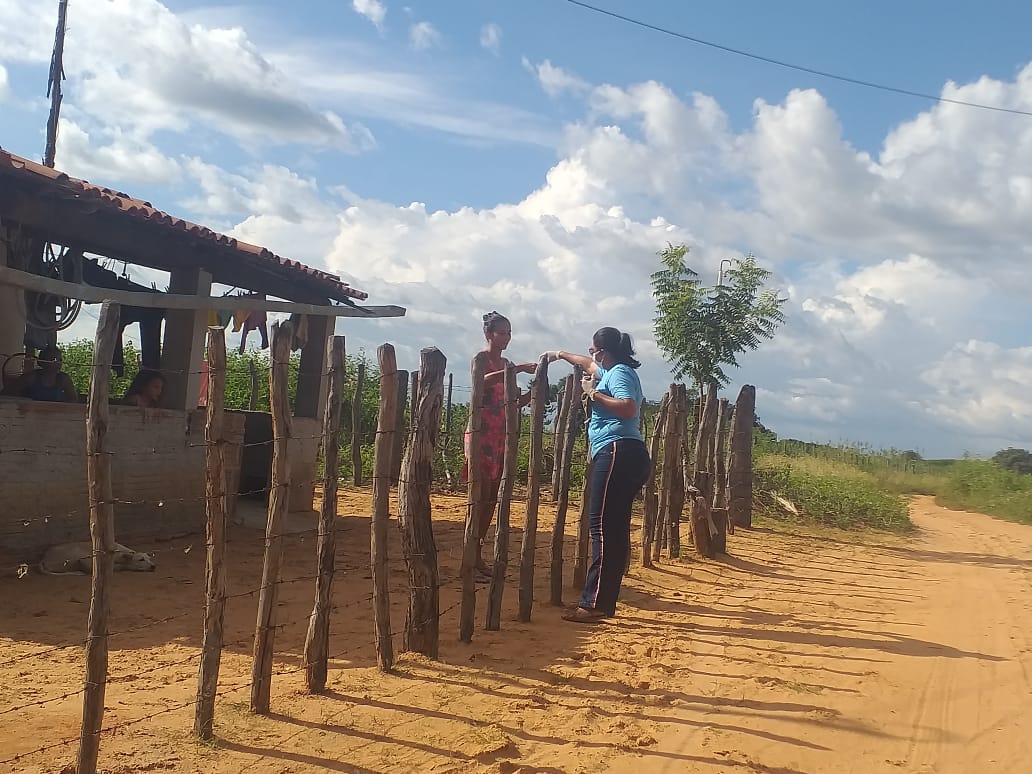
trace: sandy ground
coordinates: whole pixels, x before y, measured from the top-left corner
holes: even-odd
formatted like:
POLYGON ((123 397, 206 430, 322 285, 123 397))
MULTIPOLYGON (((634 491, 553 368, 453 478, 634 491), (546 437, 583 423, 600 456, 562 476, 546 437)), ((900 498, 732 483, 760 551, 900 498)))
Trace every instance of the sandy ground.
MULTIPOLYGON (((280 601, 272 718, 248 714, 250 654, 261 562, 261 532, 237 526, 232 533, 229 602, 215 745, 197 744, 191 733, 199 637, 204 555, 197 537, 154 545, 161 567, 155 574, 115 576, 109 685, 101 757, 102 771, 249 772, 764 772, 778 774, 841 772, 1032 772, 1032 529, 973 514, 951 512, 919 499, 913 509, 920 536, 907 540, 806 532, 777 524, 731 537, 732 556, 714 562, 691 559, 649 571, 633 569, 617 619, 592 628, 563 623, 558 610, 538 602, 532 624, 515 623, 516 589, 507 590, 502 632, 482 632, 484 594, 478 596, 478 629, 472 646, 457 642, 458 609, 443 615, 441 662, 401 655, 395 675, 378 674, 372 643, 367 517, 341 517, 328 694, 305 695, 299 657, 312 598, 315 542, 309 534, 288 539, 280 601)), ((79 690, 89 582, 86 577, 0 579, 0 756, 0 772, 58 772, 73 759, 81 709, 79 690)), ((438 497, 435 516, 443 579, 442 609, 457 603, 462 500, 438 497)), ((404 569, 394 562, 393 630, 404 627, 404 569)), ((539 543, 538 599, 547 599, 547 513, 539 543)), ((342 495, 341 513, 367 513, 369 492, 342 495)))

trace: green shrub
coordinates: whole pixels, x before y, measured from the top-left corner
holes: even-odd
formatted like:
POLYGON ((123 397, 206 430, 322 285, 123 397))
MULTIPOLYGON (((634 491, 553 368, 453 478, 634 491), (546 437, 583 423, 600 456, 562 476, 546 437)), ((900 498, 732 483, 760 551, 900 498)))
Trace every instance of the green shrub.
POLYGON ((992 462, 979 460, 960 460, 950 467, 940 487, 936 502, 947 507, 984 513, 1016 521, 1032 524, 1032 476, 1004 469, 992 462))
POLYGON ((871 528, 902 532, 912 528, 907 501, 900 494, 887 491, 877 477, 865 471, 835 460, 768 454, 757 455, 755 475, 756 504, 771 516, 784 517, 791 515, 776 504, 775 495, 779 495, 794 504, 799 512, 798 518, 808 522, 848 529, 871 528))

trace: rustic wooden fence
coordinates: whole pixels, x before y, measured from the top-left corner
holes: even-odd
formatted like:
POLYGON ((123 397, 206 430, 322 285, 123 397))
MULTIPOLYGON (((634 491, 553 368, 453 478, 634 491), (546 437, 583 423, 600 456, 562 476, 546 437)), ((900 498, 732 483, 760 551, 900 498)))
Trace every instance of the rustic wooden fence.
MULTIPOLYGON (((385 672, 394 669, 394 638, 402 637, 402 649, 438 658, 442 615, 459 606, 458 639, 469 643, 475 635, 478 591, 487 590, 483 629, 503 628, 502 603, 509 577, 509 547, 520 435, 530 433, 525 509, 518 559, 517 618, 526 623, 533 616, 540 490, 551 484, 556 513, 549 545, 549 601, 562 606, 564 581, 579 589, 588 567, 590 461, 574 452, 586 418, 581 406, 580 373, 567 377, 553 427, 554 469, 545 470, 545 419, 548 400, 548 362, 540 360, 532 382, 529 431, 521 428, 515 370, 505 371, 505 449, 494 542, 495 563, 489 585, 477 587, 474 575, 478 535, 477 507, 484 495, 482 472, 474 459, 469 471, 467 510, 460 568, 461 600, 442 612, 440 600, 441 579, 431 503, 434 455, 449 442, 452 384, 444 354, 432 347, 421 351, 419 371, 399 371, 393 346, 385 344, 378 349, 380 403, 376 433, 369 554, 372 593, 363 600, 371 605, 377 665, 385 672), (392 627, 388 578, 392 561, 401 561, 407 570, 408 602, 404 628, 392 627), (565 537, 573 466, 585 468, 575 541, 565 537), (396 491, 402 555, 395 560, 388 552, 392 491, 396 491), (572 547, 573 573, 566 573, 572 547)), ((752 444, 756 390, 746 385, 733 405, 711 388, 703 395, 690 395, 683 385, 671 385, 654 414, 642 417, 645 438, 655 464, 642 493, 641 564, 649 568, 666 557, 681 561, 683 524, 696 554, 709 557, 724 551, 735 526, 751 526, 752 444)), ((224 329, 210 328, 207 341, 207 411, 204 435, 206 480, 204 606, 195 700, 157 713, 193 706, 195 735, 204 740, 213 739, 223 649, 236 643, 225 643, 227 513, 235 493, 227 470, 224 403, 226 353, 224 329)), ((83 706, 76 772, 92 774, 97 770, 101 736, 127 724, 104 727, 104 698, 108 675, 108 627, 115 546, 110 452, 106 447, 109 366, 94 366, 87 413, 86 462, 88 466, 93 569, 83 689, 83 706)), ((291 327, 282 323, 273 328, 270 385, 273 454, 260 585, 246 593, 257 593, 251 679, 227 691, 249 689, 251 712, 270 714, 277 631, 290 622, 278 621, 277 596, 282 583, 284 523, 292 480, 289 445, 294 438, 287 389, 291 327)), ((344 442, 340 429, 346 341, 335 335, 328 346, 328 387, 320 438, 323 450, 322 495, 311 575, 292 579, 314 581, 314 595, 300 667, 309 693, 325 691, 329 671, 338 512, 338 453, 344 442)), ((95 349, 97 364, 110 364, 117 334, 118 306, 105 303, 98 324, 95 349)), ((471 444, 477 443, 484 397, 482 374, 474 372, 470 411, 471 444)), ((68 744, 67 740, 38 747, 33 753, 68 744)), ((349 445, 357 460, 357 431, 349 445)), ((356 395, 362 392, 363 373, 358 372, 356 395)))

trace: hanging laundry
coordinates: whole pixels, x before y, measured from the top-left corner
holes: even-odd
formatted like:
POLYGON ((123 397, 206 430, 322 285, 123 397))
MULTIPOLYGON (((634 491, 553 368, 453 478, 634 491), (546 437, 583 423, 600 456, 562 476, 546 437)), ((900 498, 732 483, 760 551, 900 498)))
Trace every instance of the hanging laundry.
POLYGON ((308 319, 306 315, 295 313, 290 316, 289 321, 293 334, 291 346, 293 351, 301 350, 306 346, 308 338, 308 319))
POLYGON ((268 349, 269 343, 267 324, 267 316, 265 311, 251 311, 245 319, 242 328, 242 332, 240 342, 239 351, 242 355, 245 350, 247 337, 251 330, 258 329, 261 339, 261 349, 268 349))

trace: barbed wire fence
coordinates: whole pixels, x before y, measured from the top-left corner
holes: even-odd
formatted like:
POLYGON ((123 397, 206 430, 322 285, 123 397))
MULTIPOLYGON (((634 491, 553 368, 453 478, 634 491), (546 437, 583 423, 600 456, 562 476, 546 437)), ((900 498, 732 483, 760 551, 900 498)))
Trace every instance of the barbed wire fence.
MULTIPOLYGON (((90 521, 91 550, 74 558, 76 568, 90 567, 92 581, 87 641, 63 643, 0 659, 0 667, 41 667, 58 652, 82 650, 87 670, 82 686, 0 707, 0 719, 83 696, 82 727, 77 737, 51 741, 0 760, 7 765, 78 743, 76 774, 95 773, 103 737, 162 715, 192 708, 197 737, 212 739, 216 700, 249 689, 251 711, 268 715, 272 680, 303 671, 310 693, 324 690, 329 663, 369 646, 368 640, 330 654, 331 613, 371 604, 377 665, 384 673, 393 670, 395 645, 437 658, 442 619, 457 610, 459 640, 472 640, 478 595, 488 592, 484 628, 497 630, 509 563, 509 515, 519 471, 515 459, 521 441, 528 445, 522 541, 518 554, 518 619, 532 620, 541 481, 547 474, 544 418, 549 408, 548 362, 542 357, 531 384, 529 427, 520 421, 519 394, 511 365, 505 372, 506 451, 502 482, 485 482, 475 458, 469 470, 465 522, 460 547, 438 548, 434 540, 430 498, 435 483, 434 454, 456 434, 450 426, 452 390, 470 390, 471 444, 483 426, 483 373, 473 373, 472 386, 448 384, 448 408, 444 406, 445 357, 434 348, 423 350, 405 421, 405 390, 389 343, 378 348, 380 402, 375 432, 370 564, 372 592, 341 604, 332 602, 332 584, 336 568, 335 537, 355 529, 337 516, 338 452, 345 447, 340 428, 344 359, 344 337, 333 337, 325 373, 330 385, 320 434, 293 435, 287 388, 291 331, 288 323, 274 326, 269 395, 274 437, 245 443, 241 430, 228 428, 224 406, 226 364, 224 330, 208 329, 207 369, 207 395, 203 434, 195 428, 182 443, 111 448, 107 438, 109 396, 106 392, 118 312, 117 304, 105 304, 99 317, 87 412, 88 508, 62 509, 9 522, 0 534, 0 544, 34 530, 69 535, 90 521), (202 603, 123 628, 108 625, 116 557, 114 508, 173 508, 205 510, 205 539, 189 541, 183 551, 205 550, 205 583, 202 603), (167 493, 159 497, 114 496, 111 489, 111 466, 182 453, 185 448, 204 450, 205 493, 167 493), (153 673, 197 668, 174 679, 168 686, 197 681, 196 698, 123 721, 104 723, 105 685, 133 683, 153 673), (151 629, 199 618, 203 621, 200 648, 142 669, 108 671, 108 647, 151 629), (405 627, 391 626, 387 526, 395 510, 407 575, 408 611, 405 627), (249 545, 263 550, 262 581, 228 591, 225 567, 227 550, 249 545), (476 545, 485 539, 478 526, 481 508, 498 506, 494 565, 489 585, 478 585, 475 575, 476 545), (245 448, 272 446, 271 477, 263 487, 243 488, 235 477, 245 448), (265 533, 255 536, 227 530, 239 500, 256 496, 268 498, 265 533), (290 490, 309 488, 323 492, 317 526, 285 525, 290 490), (313 612, 284 621, 277 619, 277 592, 299 583, 315 584, 313 612), (244 600, 257 601, 255 633, 230 639, 223 636, 226 605, 244 600), (275 669, 275 635, 308 624, 300 665, 287 669, 275 669), (315 570, 289 575, 282 572, 284 540, 304 541, 316 537, 315 570), (227 685, 219 680, 221 653, 254 645, 251 678, 227 685), (290 474, 291 443, 318 443, 323 452, 322 470, 303 480, 290 474), (461 583, 459 600, 441 610, 440 589, 461 583), (440 561, 459 567, 459 572, 441 581, 440 561)), ((585 414, 578 410, 580 379, 576 372, 565 379, 552 433, 554 466, 559 468, 558 508, 549 547, 551 603, 561 604, 567 542, 565 525, 575 444, 583 433, 585 414)), ((659 507, 651 512, 648 485, 642 534, 661 538, 679 523, 671 464, 664 464, 659 507)), ((679 431, 667 412, 673 387, 646 434, 655 450, 687 435, 687 410, 679 431)), ((587 515, 585 489, 574 547, 574 589, 582 582, 587 560, 587 515)), ((75 455, 75 448, 26 446, 2 450, 17 455, 75 455)), ((32 568, 25 562, 18 566, 18 582, 31 582, 32 568)), ((643 563, 654 561, 659 552, 645 552, 643 563)), ((363 428, 352 426, 353 443, 363 428)))

